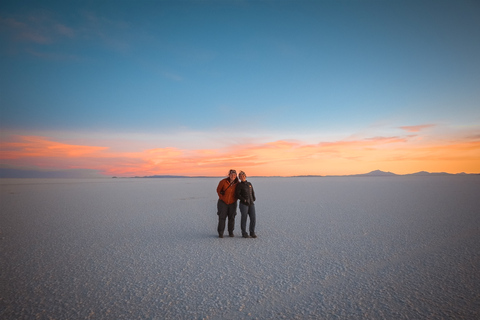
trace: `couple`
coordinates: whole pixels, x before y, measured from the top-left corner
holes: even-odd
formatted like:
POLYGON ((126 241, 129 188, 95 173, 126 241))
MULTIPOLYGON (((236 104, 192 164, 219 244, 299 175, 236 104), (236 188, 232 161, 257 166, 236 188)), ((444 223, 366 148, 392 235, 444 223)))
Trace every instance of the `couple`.
POLYGON ((249 238, 246 228, 247 214, 250 218, 250 223, 249 227, 250 237, 256 238, 255 229, 256 218, 254 202, 256 199, 252 184, 246 181, 246 174, 242 171, 239 172, 240 183, 238 179, 236 171, 232 169, 229 172, 229 176, 218 183, 217 192, 219 199, 217 205, 218 212, 217 213, 219 219, 218 226, 218 233, 220 238, 223 238, 223 234, 225 229, 225 223, 228 216, 228 231, 230 237, 234 237, 233 231, 234 229, 237 204, 237 199, 240 199, 241 224, 242 236, 245 238, 249 238))

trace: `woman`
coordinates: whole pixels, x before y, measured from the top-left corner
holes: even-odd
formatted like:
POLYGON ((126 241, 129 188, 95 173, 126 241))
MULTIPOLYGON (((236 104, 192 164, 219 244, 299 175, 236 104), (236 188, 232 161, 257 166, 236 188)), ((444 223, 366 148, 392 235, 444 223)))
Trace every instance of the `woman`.
POLYGON ((247 215, 250 219, 249 230, 250 237, 254 238, 257 237, 255 233, 256 217, 254 201, 256 200, 254 190, 252 184, 246 180, 246 175, 242 170, 239 174, 240 182, 236 188, 236 197, 241 201, 239 206, 241 214, 241 225, 242 235, 245 239, 249 237, 248 232, 247 234, 246 229, 247 215))

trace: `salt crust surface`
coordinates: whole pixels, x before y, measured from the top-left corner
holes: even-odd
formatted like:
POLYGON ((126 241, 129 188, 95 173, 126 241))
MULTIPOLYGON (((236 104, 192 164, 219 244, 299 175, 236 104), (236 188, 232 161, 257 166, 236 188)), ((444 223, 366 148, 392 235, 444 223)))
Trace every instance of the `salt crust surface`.
POLYGON ((217 235, 216 192, 219 178, 67 180, 1 180, 0 248, 1 260, 0 318, 5 319, 360 319, 479 319, 480 304, 480 176, 449 176, 442 177, 266 178, 251 178, 257 197, 257 239, 240 238, 239 213, 236 220, 236 237, 219 239, 217 235))

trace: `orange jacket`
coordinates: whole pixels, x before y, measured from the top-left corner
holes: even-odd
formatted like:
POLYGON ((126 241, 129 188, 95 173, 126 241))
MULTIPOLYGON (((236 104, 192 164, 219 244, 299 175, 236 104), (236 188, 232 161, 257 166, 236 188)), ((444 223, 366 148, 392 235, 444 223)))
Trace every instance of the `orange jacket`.
POLYGON ((236 178, 231 184, 229 178, 225 178, 220 181, 217 188, 217 193, 219 197, 219 199, 226 203, 227 204, 231 204, 237 201, 235 194, 236 185, 238 184, 238 178, 236 178))

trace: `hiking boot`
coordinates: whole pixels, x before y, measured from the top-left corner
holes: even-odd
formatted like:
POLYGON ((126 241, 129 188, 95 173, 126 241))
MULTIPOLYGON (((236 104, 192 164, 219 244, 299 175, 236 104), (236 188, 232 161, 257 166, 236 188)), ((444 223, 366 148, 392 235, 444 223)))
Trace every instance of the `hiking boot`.
POLYGON ((219 234, 219 238, 223 238, 223 234, 219 234))
POLYGON ((248 234, 243 234, 242 237, 245 238, 249 238, 248 234))
POLYGON ((234 233, 232 232, 230 232, 229 235, 229 237, 234 237, 234 233))
POLYGON ((257 235, 255 233, 251 233, 250 236, 250 237, 255 238, 257 238, 257 235))

